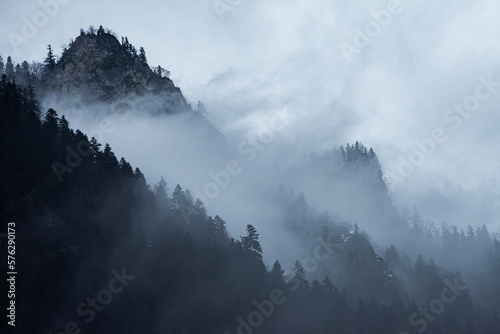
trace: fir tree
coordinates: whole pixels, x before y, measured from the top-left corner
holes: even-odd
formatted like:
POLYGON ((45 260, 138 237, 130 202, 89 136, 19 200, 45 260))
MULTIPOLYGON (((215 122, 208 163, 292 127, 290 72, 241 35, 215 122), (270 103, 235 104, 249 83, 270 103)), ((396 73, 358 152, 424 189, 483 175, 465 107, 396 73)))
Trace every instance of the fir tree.
POLYGON ((284 282, 285 280, 284 271, 282 268, 281 263, 277 260, 276 260, 273 265, 271 272, 271 277, 277 282, 284 282))
POLYGON ((155 185, 154 190, 156 197, 162 202, 166 202, 168 197, 168 190, 167 183, 162 176, 160 179, 160 181, 155 185))
POLYGON ((7 59, 5 67, 5 74, 8 81, 10 81, 14 80, 15 75, 14 66, 12 59, 9 55, 7 58, 7 59))
POLYGON ((102 25, 100 25, 97 31, 97 35, 103 35, 105 33, 104 29, 102 25))
POLYGON ((147 60, 144 48, 141 45, 139 53, 139 58, 143 64, 147 65, 147 60))
POLYGON ((259 235, 256 230, 255 227, 250 224, 248 224, 246 228, 247 234, 245 237, 241 237, 241 241, 243 248, 246 252, 252 253, 256 255, 261 258, 262 256, 262 251, 263 253, 259 240, 259 235))
POLYGON ((51 46, 50 43, 47 48, 48 50, 47 56, 44 61, 46 65, 49 69, 53 68, 56 64, 56 60, 51 46))
POLYGON ((219 215, 216 215, 214 219, 215 235, 219 238, 223 240, 228 240, 229 238, 228 231, 227 233, 226 226, 225 227, 226 223, 219 215))
POLYGON ((181 206, 181 205, 185 205, 186 200, 185 197, 185 193, 182 188, 179 184, 177 184, 173 192, 172 199, 172 209, 178 210, 181 206))

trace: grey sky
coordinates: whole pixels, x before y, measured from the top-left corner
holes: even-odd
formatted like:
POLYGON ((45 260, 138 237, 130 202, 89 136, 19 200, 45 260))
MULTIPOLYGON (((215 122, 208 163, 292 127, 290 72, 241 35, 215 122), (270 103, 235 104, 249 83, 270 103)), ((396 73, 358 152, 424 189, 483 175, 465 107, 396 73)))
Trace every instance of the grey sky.
POLYGON ((445 1, 401 0, 397 11, 369 37, 369 45, 362 47, 348 61, 341 50, 341 42, 355 46, 356 29, 376 28, 373 11, 387 10, 393 1, 263 0, 202 0, 132 1, 63 0, 46 23, 39 1, 2 0, 0 16, 0 55, 11 55, 15 60, 43 60, 49 43, 60 53, 60 46, 78 35, 80 28, 103 25, 115 31, 118 36, 127 36, 136 47, 144 46, 151 66, 159 64, 171 71, 171 77, 190 101, 203 101, 210 113, 210 120, 236 147, 246 132, 259 127, 267 118, 269 112, 277 112, 286 107, 294 121, 285 137, 275 144, 298 159, 307 151, 319 152, 356 140, 374 148, 391 181, 395 200, 406 205, 417 205, 424 217, 460 225, 485 223, 496 232, 500 226, 500 134, 498 130, 500 123, 500 86, 458 123, 443 119, 449 109, 474 95, 481 77, 500 82, 500 20, 500 2, 489 0, 451 0, 445 1), (401 158, 409 159, 418 147, 416 143, 430 138, 437 127, 447 139, 427 154, 407 177, 397 178, 401 158), (15 48, 11 41, 15 35, 23 37, 23 25, 38 19, 40 28, 15 48))

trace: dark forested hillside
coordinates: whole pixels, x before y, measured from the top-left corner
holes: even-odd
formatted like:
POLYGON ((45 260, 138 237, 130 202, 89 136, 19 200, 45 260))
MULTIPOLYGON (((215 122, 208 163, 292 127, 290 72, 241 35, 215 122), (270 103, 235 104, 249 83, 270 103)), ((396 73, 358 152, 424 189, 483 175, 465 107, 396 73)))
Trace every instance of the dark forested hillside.
MULTIPOLYGON (((18 278, 16 285, 17 328, 24 333, 99 333, 396 333, 404 331, 411 333, 498 333, 500 319, 491 308, 481 310, 471 298, 458 273, 441 271, 433 262, 425 262, 420 257, 414 265, 405 262, 393 247, 388 250, 385 260, 376 254, 367 239, 356 227, 324 218, 314 219, 303 199, 283 194, 282 205, 289 206, 293 224, 314 224, 319 242, 309 258, 298 259, 287 275, 278 261, 269 269, 263 264, 258 232, 249 224, 246 235, 236 240, 228 236, 223 218, 207 216, 203 204, 180 186, 173 187, 172 195, 163 179, 151 189, 139 168, 133 168, 124 158, 118 159, 108 145, 102 145, 79 131, 72 130, 66 120, 51 109, 41 112, 32 89, 17 86, 4 75, 0 83, 1 137, 1 217, 3 222, 15 222, 18 278)), ((2 247, 2 263, 6 268, 7 250, 2 247)), ((495 253, 498 257, 498 241, 494 241, 495 253)), ((9 328, 4 321, 2 333, 9 328)))

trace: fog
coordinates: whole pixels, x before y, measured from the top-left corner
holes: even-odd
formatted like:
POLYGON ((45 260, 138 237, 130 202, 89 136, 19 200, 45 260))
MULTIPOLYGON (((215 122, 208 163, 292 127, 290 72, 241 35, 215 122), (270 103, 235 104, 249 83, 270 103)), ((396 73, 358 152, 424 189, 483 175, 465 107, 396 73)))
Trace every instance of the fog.
MULTIPOLYGON (((171 120, 180 116, 146 118, 130 113, 110 118, 114 130, 103 134, 102 143, 109 142, 115 152, 143 171, 151 185, 164 176, 171 190, 178 182, 185 188, 201 190, 214 179, 209 175, 226 169, 228 161, 237 161, 241 171, 206 204, 210 214, 221 214, 229 223, 230 235, 241 236, 247 223, 253 223, 261 234, 267 264, 277 257, 286 256, 283 245, 295 241, 274 223, 280 214, 275 208, 263 205, 263 196, 287 181, 282 177, 293 165, 300 164, 307 153, 321 154, 341 145, 358 141, 375 150, 389 184, 390 194, 396 204, 412 208, 415 204, 425 219, 460 226, 486 224, 491 231, 499 231, 500 203, 498 133, 497 128, 500 123, 498 85, 493 82, 491 94, 464 116, 449 110, 466 101, 484 81, 500 81, 498 36, 500 25, 497 18, 500 4, 492 1, 402 1, 378 33, 364 40, 367 46, 355 47, 359 32, 375 20, 372 11, 387 10, 392 3, 387 1, 237 1, 221 10, 216 1, 68 1, 60 4, 51 17, 20 43, 12 42, 13 34, 22 36, 26 20, 31 22, 42 9, 40 3, 6 0, 2 4, 0 48, 2 56, 11 55, 15 61, 44 59, 47 43, 56 49, 78 35, 79 29, 101 24, 145 48, 150 66, 160 64, 171 72, 171 78, 191 104, 202 101, 208 111, 208 119, 224 137, 232 153, 199 148, 191 152, 186 148, 196 146, 205 134, 195 132, 181 120, 171 120), (283 130, 273 132, 272 138, 253 153, 242 153, 252 139, 268 132, 273 115, 286 113, 288 118, 283 130), (409 173, 401 173, 402 160, 411 161, 413 153, 414 165, 409 173), (429 140, 433 141, 427 152, 414 153, 429 140), (351 54, 341 51, 347 43, 358 50, 351 54), (439 143, 433 138, 435 129, 441 129, 439 143)), ((104 115, 91 116, 67 109, 57 111, 67 115, 71 126, 88 133, 99 127, 104 115)), ((336 208, 318 199, 326 194, 308 189, 302 184, 286 184, 297 192, 306 192, 306 200, 319 212, 336 208)), ((363 218, 348 216, 356 206, 343 210, 343 216, 376 237, 376 233, 363 218)))
POLYGON ((283 212, 270 200, 284 180, 280 175, 290 167, 290 160, 285 158, 286 154, 280 149, 285 145, 287 134, 287 127, 292 121, 287 109, 267 114, 267 122, 258 125, 239 142, 229 142, 195 112, 153 115, 146 112, 147 109, 134 107, 140 104, 133 101, 115 101, 110 108, 107 104, 97 103, 90 106, 77 103, 78 107, 74 107, 75 99, 56 101, 49 98, 42 103, 45 110, 51 106, 67 118, 71 127, 79 129, 102 144, 109 143, 119 160, 122 156, 135 167, 139 167, 146 177, 149 184, 153 186, 163 177, 167 183, 170 195, 177 184, 190 191, 193 197, 201 199, 211 215, 221 215, 228 223, 228 230, 233 237, 238 238, 243 235, 246 225, 251 224, 257 227, 262 236, 262 243, 266 253, 266 264, 271 265, 277 257, 289 266, 304 252, 299 246, 298 237, 287 231, 283 223, 283 212))

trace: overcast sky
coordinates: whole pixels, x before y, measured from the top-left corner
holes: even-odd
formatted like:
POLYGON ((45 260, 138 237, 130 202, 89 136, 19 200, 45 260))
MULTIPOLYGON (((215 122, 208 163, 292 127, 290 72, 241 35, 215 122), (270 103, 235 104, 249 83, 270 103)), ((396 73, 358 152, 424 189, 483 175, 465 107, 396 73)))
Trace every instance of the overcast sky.
POLYGON ((286 109, 293 120, 282 144, 298 157, 307 152, 321 152, 349 142, 360 141, 377 152, 397 202, 410 206, 417 205, 424 217, 460 225, 485 223, 494 231, 500 230, 500 111, 500 68, 500 1, 456 0, 441 1, 419 0, 384 1, 282 0, 122 0, 118 1, 62 0, 37 1, 2 0, 0 16, 0 54, 5 58, 10 54, 16 62, 24 60, 43 60, 49 43, 60 53, 61 45, 78 36, 80 28, 100 24, 129 39, 132 44, 145 47, 150 66, 159 64, 171 71, 171 77, 189 101, 204 101, 212 122, 235 146, 242 139, 242 135, 258 126, 273 113, 286 109), (426 142, 427 152, 419 153, 417 142, 426 142), (44 14, 42 4, 49 4, 50 15, 44 14), (452 108, 465 103, 467 109, 452 108))

